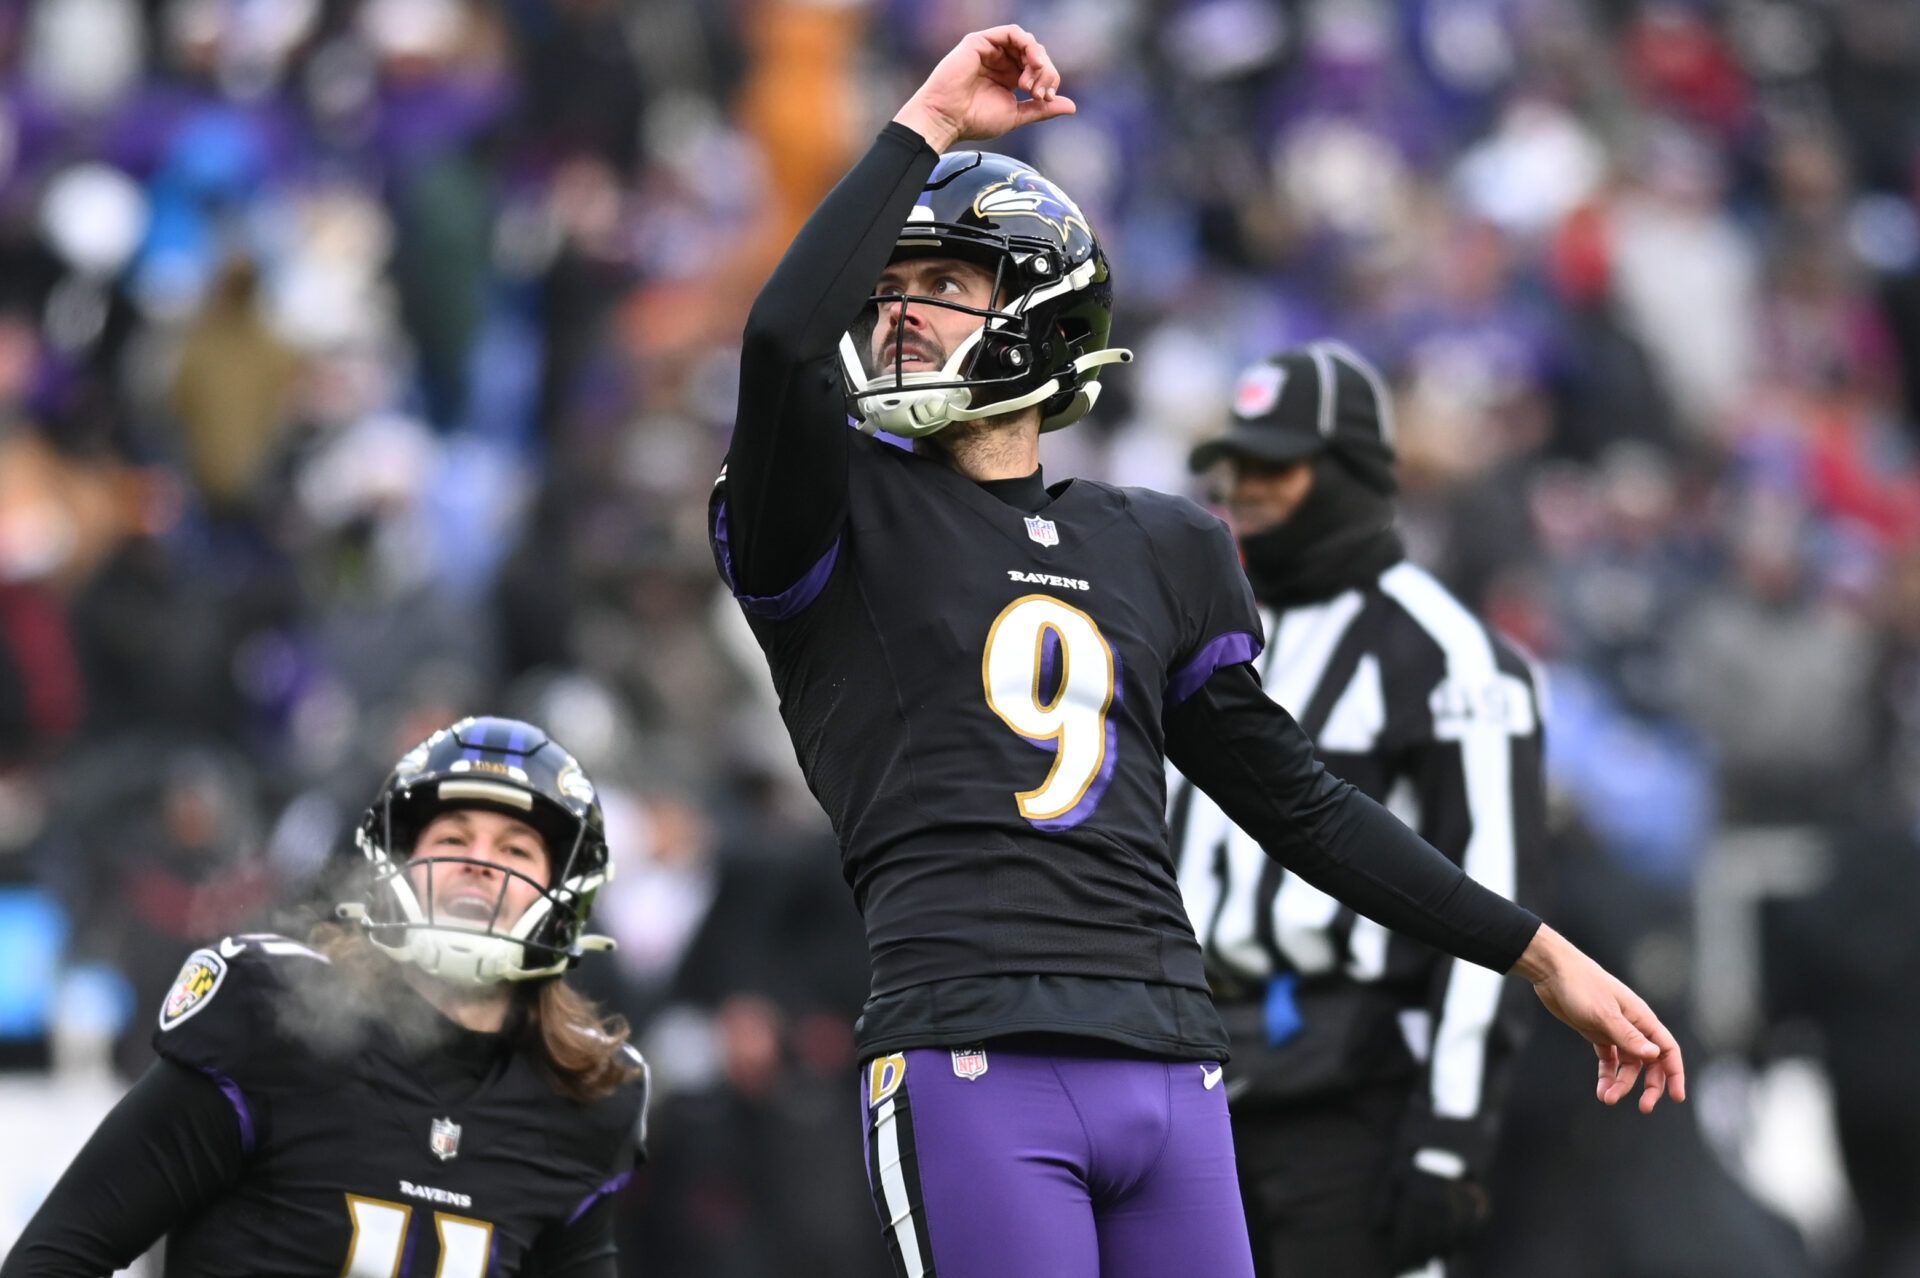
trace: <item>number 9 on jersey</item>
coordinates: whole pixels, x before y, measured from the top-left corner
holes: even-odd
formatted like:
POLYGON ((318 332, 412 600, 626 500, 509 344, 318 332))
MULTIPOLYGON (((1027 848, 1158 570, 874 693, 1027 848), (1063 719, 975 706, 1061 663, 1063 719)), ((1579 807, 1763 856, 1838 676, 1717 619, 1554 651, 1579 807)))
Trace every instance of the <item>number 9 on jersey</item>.
MULTIPOLYGON (((1018 598, 1005 607, 990 626, 981 665, 986 704, 1017 736, 1054 753, 1053 764, 1039 787, 1015 793, 1019 813, 1030 822, 1057 822, 1073 813, 1104 773, 1113 744, 1107 718, 1116 692, 1115 654, 1091 616, 1051 596, 1035 594, 1018 598)), ((1064 822, 1075 825, 1084 812, 1064 822)))

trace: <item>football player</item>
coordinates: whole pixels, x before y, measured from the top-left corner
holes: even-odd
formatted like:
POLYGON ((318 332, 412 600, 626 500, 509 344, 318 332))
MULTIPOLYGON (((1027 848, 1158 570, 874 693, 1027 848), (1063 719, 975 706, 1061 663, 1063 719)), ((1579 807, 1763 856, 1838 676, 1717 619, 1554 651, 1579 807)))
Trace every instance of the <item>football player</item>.
POLYGON ((611 872, 599 799, 576 760, 539 728, 513 720, 475 717, 437 732, 399 761, 358 827, 355 887, 309 944, 270 934, 229 937, 190 956, 158 1014, 157 1062, 103 1120, 0 1267, 3 1275, 104 1275, 125 1267, 164 1234, 168 1275, 312 1275, 316 1278, 430 1272, 451 1278, 520 1273, 613 1276, 612 1199, 643 1152, 647 1070, 625 1035, 558 979, 584 952, 611 944, 584 932, 594 897, 611 872))
POLYGON ((1524 973, 1550 1007, 1595 1043, 1601 1099, 1616 1102, 1645 1074, 1642 1108, 1685 1090, 1679 1047, 1642 1000, 1524 909, 1478 885, 1366 796, 1324 772, 1294 721, 1262 691, 1249 663, 1262 648, 1259 622, 1226 527, 1189 502, 1152 492, 1041 476, 1038 439, 1090 410, 1104 369, 1129 355, 1109 344, 1111 276, 1091 225, 1066 193, 1025 163, 952 146, 1072 112, 1047 51, 1021 27, 971 33, 951 51, 809 219, 756 300, 746 325, 735 432, 709 511, 715 560, 765 651, 799 762, 835 827, 870 948, 873 987, 858 1028, 872 1193, 899 1273, 1062 1278, 1243 1277, 1252 1271, 1221 1077, 1227 1045, 1167 850, 1165 761, 1171 759, 1287 867, 1369 916, 1472 963, 1524 973))

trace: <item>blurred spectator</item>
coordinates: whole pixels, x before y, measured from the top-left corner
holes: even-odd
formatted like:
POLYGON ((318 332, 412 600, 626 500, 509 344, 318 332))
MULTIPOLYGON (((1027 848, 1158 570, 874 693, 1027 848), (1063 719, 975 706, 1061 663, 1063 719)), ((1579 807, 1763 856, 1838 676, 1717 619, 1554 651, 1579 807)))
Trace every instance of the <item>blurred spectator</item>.
POLYGON ((1738 228, 1724 204, 1727 160, 1697 135, 1657 118, 1632 165, 1638 183, 1621 194, 1609 213, 1615 282, 1629 324, 1651 355, 1692 439, 1713 438, 1755 369, 1759 279, 1756 247, 1738 228))
POLYGON ((148 737, 128 740, 89 759, 80 775, 93 790, 85 801, 103 806, 70 813, 67 836, 82 849, 82 864, 70 867, 64 885, 75 921, 77 953, 110 964, 127 977, 138 1013, 130 1017, 114 1050, 114 1066, 128 1081, 138 1076, 152 1062, 149 1010, 164 997, 173 960, 206 938, 257 928, 267 920, 276 889, 257 857, 258 815, 248 773, 238 757, 148 737))
POLYGON ((1675 636, 1676 684, 1683 705, 1702 728, 1718 756, 1728 819, 1751 823, 1794 819, 1829 819, 1854 807, 1871 743, 1872 647, 1863 621, 1819 594, 1808 580, 1801 519, 1795 510, 1757 500, 1736 532, 1732 581, 1713 587, 1699 599, 1675 636))
POLYGON ((1564 457, 1591 464, 1615 442, 1638 442, 1673 450, 1679 445, 1668 397, 1644 347, 1625 326, 1612 291, 1612 262, 1605 215, 1596 205, 1573 210, 1559 226, 1549 260, 1553 281, 1566 309, 1562 352, 1566 363, 1554 387, 1552 451, 1564 457))
POLYGON ((252 506, 268 457, 280 442, 290 414, 297 367, 295 353, 271 331, 258 305, 258 273, 251 261, 230 260, 215 279, 201 313, 186 331, 170 399, 184 426, 185 462, 202 498, 215 512, 231 512, 252 506))

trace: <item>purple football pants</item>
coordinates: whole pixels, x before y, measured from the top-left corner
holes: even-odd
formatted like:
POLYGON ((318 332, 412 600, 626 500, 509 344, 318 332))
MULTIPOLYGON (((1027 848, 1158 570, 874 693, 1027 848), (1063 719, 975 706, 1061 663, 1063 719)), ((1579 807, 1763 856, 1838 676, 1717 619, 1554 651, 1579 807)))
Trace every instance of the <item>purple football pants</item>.
POLYGON ((983 1050, 918 1049, 874 1059, 863 1066, 861 1079, 868 1175, 897 1274, 912 1278, 1253 1278, 1252 1261, 1235 1167, 1228 1108, 1218 1065, 1008 1049, 991 1043, 983 1050))

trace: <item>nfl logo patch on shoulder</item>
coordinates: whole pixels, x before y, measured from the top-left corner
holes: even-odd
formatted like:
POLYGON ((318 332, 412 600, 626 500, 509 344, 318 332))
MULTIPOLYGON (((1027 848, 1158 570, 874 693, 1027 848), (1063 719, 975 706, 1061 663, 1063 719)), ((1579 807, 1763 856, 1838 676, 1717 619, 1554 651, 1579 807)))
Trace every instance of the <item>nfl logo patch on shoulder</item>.
POLYGON ((430 1151, 443 1162, 457 1156, 462 1127, 448 1118, 434 1118, 431 1124, 429 1144, 430 1151))
POLYGON ((1026 516, 1025 521, 1026 529, 1031 540, 1043 546, 1055 546, 1060 544, 1056 526, 1053 521, 1039 516, 1026 516))
POLYGON ((984 1075, 989 1069, 987 1054, 983 1047, 956 1050, 951 1051, 953 1071, 956 1076, 967 1081, 972 1081, 984 1075))

